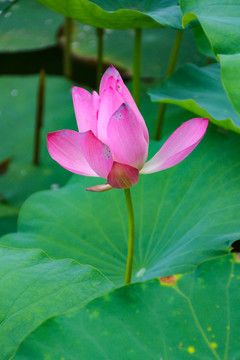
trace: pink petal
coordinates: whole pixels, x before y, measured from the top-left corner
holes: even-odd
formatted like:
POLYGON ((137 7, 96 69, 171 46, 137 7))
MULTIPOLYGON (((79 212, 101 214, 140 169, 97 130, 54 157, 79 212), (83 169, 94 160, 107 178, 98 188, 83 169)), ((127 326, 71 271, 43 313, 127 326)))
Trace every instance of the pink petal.
POLYGON ((104 91, 110 87, 114 88, 115 90, 117 81, 121 79, 122 80, 120 75, 113 65, 112 65, 108 67, 108 68, 104 73, 101 79, 99 91, 100 96, 102 95, 104 91))
POLYGON ((107 128, 109 121, 111 117, 117 110, 123 102, 122 98, 121 97, 116 91, 111 88, 110 88, 103 92, 101 99, 98 116, 98 138, 102 140, 105 143, 107 143, 107 128))
POLYGON ((107 183, 108 184, 104 184, 93 186, 85 189, 88 191, 97 192, 104 192, 112 189, 113 187, 107 183))
POLYGON ((206 131, 208 124, 209 120, 202 118, 194 118, 182 124, 169 138, 162 147, 153 158, 146 163, 141 171, 141 174, 151 173, 163 170, 171 167, 177 164, 187 157, 194 149, 199 143, 203 137, 206 131))
POLYGON ((136 168, 141 169, 146 161, 148 152, 148 145, 145 139, 142 127, 138 117, 136 115, 132 110, 128 104, 124 103, 119 108, 113 115, 109 121, 107 134, 108 142, 114 161, 135 167, 136 168))
POLYGON ((138 182, 139 178, 139 173, 138 169, 135 168, 130 166, 114 162, 113 166, 107 178, 108 182, 112 187, 120 189, 124 189, 129 188, 133 186, 138 182))
POLYGON ((84 133, 79 134, 80 136, 81 149, 84 156, 91 167, 100 177, 107 178, 108 175, 113 165, 113 161, 111 153, 109 147, 98 139, 92 132, 93 131, 89 131, 84 133))
POLYGON ((149 136, 147 128, 144 120, 132 96, 127 87, 124 83, 118 71, 111 65, 105 72, 101 80, 100 87, 100 97, 107 89, 111 88, 117 92, 121 97, 122 99, 122 103, 127 102, 135 113, 137 117, 138 117, 143 129, 144 135, 147 142, 148 144, 149 142, 149 136))
POLYGON ((47 145, 50 156, 63 167, 69 171, 74 173, 83 175, 88 176, 92 176, 99 177, 95 172, 90 166, 82 153, 80 140, 79 133, 71 130, 61 130, 47 134, 47 145))
POLYGON ((85 132, 91 130, 97 135, 97 114, 99 106, 100 98, 98 94, 94 91, 92 95, 84 89, 77 87, 72 87, 72 95, 75 113, 76 118, 78 126, 79 132, 85 132))

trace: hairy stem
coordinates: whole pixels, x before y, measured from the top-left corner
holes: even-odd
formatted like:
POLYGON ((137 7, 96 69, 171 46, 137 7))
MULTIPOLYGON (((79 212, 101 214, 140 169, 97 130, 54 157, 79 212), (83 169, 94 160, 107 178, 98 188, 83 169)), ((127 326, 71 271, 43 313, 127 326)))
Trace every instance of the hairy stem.
POLYGON ((129 229, 128 250, 127 261, 125 279, 125 285, 127 285, 131 283, 132 271, 134 252, 135 231, 134 216, 134 214, 132 201, 130 189, 125 189, 124 192, 125 192, 125 196, 127 208, 128 218, 129 229))

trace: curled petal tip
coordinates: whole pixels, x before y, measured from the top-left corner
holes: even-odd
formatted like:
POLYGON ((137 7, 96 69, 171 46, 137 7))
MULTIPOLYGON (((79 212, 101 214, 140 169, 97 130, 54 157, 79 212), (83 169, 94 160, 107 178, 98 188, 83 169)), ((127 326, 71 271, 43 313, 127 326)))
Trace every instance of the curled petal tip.
MULTIPOLYGON (((118 71, 111 65, 105 72, 102 77, 100 85, 100 96, 102 96, 107 90, 112 89, 112 94, 107 96, 112 100, 108 102, 108 107, 111 108, 111 112, 110 117, 117 110, 122 103, 127 102, 131 108, 138 118, 140 122, 143 129, 145 139, 148 144, 149 140, 149 137, 147 128, 144 120, 133 98, 128 89, 124 83, 118 71), (114 100, 115 104, 114 106, 110 104, 114 100)), ((105 122, 109 120, 109 116, 106 117, 108 118, 105 122)), ((100 104, 100 108, 102 107, 100 104)), ((106 98, 106 93, 105 96, 106 98)), ((101 124, 101 119, 100 122, 101 124)))
POLYGON ((111 64, 109 67, 109 69, 114 70, 112 71, 118 72, 115 67, 111 64))

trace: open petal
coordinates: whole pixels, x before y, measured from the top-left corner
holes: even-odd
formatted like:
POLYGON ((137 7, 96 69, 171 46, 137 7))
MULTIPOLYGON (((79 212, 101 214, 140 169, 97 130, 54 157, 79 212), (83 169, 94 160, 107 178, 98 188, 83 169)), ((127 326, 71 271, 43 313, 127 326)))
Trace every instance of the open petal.
POLYGON ((109 147, 110 147, 113 159, 117 162, 132 166, 136 168, 141 169, 146 161, 148 152, 148 144, 145 139, 142 127, 139 119, 127 103, 123 103, 119 108, 113 115, 110 120, 108 125, 107 136, 107 142, 109 147))
POLYGON ((96 185, 85 189, 88 191, 97 192, 103 192, 113 189, 113 187, 107 183, 107 184, 96 185))
POLYGON ((139 178, 139 172, 137 168, 115 162, 114 163, 110 172, 107 179, 109 184, 114 188, 123 189, 129 188, 133 186, 138 182, 139 178))
POLYGON ((202 118, 195 118, 186 122, 179 127, 169 138, 162 147, 152 159, 145 163, 144 167, 141 171, 141 174, 151 173, 163 170, 171 167, 177 164, 187 157, 194 149, 199 143, 203 137, 206 131, 208 124, 209 120, 202 118))
POLYGON ((79 134, 80 141, 81 147, 82 152, 85 158, 91 167, 100 177, 107 178, 108 175, 113 165, 113 161, 111 153, 109 147, 97 138, 92 132, 93 131, 89 131, 84 133, 79 134))
POLYGON ((111 117, 117 110, 123 102, 122 98, 119 95, 116 91, 111 88, 110 88, 105 91, 102 93, 100 104, 98 116, 98 138, 101 140, 105 143, 107 143, 107 129, 109 121, 111 117))
POLYGON ((88 176, 92 176, 99 177, 96 173, 90 166, 83 154, 81 148, 79 133, 71 130, 62 130, 47 134, 47 145, 50 156, 63 167, 69 171, 74 173, 83 175, 88 176))
POLYGON ((118 71, 111 65, 105 72, 103 76, 102 77, 100 85, 100 96, 102 96, 103 92, 110 88, 114 90, 120 95, 122 99, 122 103, 127 102, 135 113, 139 120, 143 129, 144 135, 146 141, 149 142, 149 136, 147 128, 144 120, 131 94, 127 87, 124 83, 118 71))
POLYGON ((73 86, 72 89, 72 95, 74 107, 75 114, 78 126, 79 132, 84 132, 92 130, 95 135, 97 135, 97 114, 99 106, 100 98, 98 94, 94 91, 92 95, 84 89, 73 86))

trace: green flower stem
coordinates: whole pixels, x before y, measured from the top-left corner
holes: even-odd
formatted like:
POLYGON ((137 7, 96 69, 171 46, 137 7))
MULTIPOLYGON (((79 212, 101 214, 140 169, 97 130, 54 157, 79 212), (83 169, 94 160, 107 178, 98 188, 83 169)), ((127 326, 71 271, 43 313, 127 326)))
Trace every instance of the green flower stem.
POLYGON ((71 78, 72 73, 71 54, 71 35, 72 21, 70 18, 66 17, 65 19, 64 30, 65 39, 64 50, 64 76, 68 77, 66 78, 71 78))
POLYGON ((125 285, 127 285, 131 283, 132 271, 134 252, 135 231, 134 216, 134 214, 132 201, 130 189, 125 189, 124 192, 125 192, 125 196, 127 208, 128 217, 129 231, 128 250, 127 261, 125 279, 125 285))
MULTIPOLYGON (((177 58, 181 43, 183 34, 183 30, 178 30, 176 36, 176 37, 170 58, 166 75, 166 78, 170 76, 174 71, 177 59, 177 58)), ((159 107, 159 109, 156 127, 155 131, 155 135, 154 139, 158 141, 161 137, 162 128, 164 119, 165 112, 166 110, 167 104, 163 103, 161 103, 159 107)))
POLYGON ((33 164, 35 165, 39 165, 40 153, 40 145, 41 130, 43 122, 44 99, 45 89, 45 71, 41 69, 40 73, 38 89, 37 102, 36 120, 35 125, 34 143, 33 160, 33 164))
POLYGON ((98 42, 97 59, 97 88, 98 88, 100 84, 101 78, 103 71, 103 45, 104 29, 98 28, 96 29, 98 42))
POLYGON ((135 29, 134 51, 133 58, 133 71, 132 90, 132 94, 135 101, 138 107, 140 106, 141 85, 141 57, 142 37, 142 29, 135 29))

